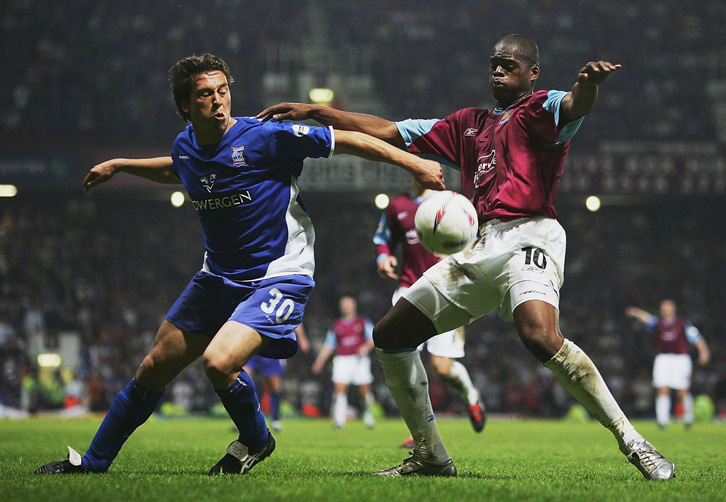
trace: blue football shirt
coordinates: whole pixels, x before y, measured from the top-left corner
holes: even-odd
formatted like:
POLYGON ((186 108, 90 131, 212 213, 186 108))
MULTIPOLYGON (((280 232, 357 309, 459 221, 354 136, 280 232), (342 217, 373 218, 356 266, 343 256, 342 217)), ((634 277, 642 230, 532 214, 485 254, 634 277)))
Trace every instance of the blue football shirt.
POLYGON ((248 281, 293 274, 313 275, 314 269, 314 230, 298 192, 296 180, 301 173, 304 158, 331 157, 334 149, 334 134, 332 128, 309 126, 305 125, 236 117, 237 121, 216 145, 198 146, 191 124, 178 136, 172 149, 173 169, 184 185, 200 220, 204 237, 205 256, 203 270, 236 281, 248 281))

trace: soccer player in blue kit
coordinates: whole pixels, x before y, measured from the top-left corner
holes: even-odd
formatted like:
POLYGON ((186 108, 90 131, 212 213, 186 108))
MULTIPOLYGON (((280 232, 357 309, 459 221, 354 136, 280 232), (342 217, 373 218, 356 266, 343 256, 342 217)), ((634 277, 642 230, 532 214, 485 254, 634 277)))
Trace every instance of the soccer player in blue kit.
POLYGON ((414 453, 400 465, 376 473, 383 476, 423 475, 456 477, 457 469, 445 448, 435 420, 427 390, 428 380, 416 346, 438 334, 465 325, 497 308, 501 318, 514 323, 524 345, 593 416, 613 434, 623 455, 649 480, 673 479, 676 467, 637 432, 615 400, 592 360, 577 345, 563 337, 559 325, 559 296, 564 277, 566 235, 558 220, 554 202, 572 137, 596 103, 600 85, 621 66, 607 61, 591 61, 580 69, 570 91, 534 90, 540 74, 538 45, 529 37, 513 33, 496 42, 489 55, 489 88, 497 104, 493 110, 466 107, 440 119, 392 121, 370 115, 344 112, 314 105, 282 103, 260 112, 257 117, 284 120, 312 120, 338 128, 365 132, 414 153, 436 156, 460 168, 463 194, 473 202, 479 216, 480 236, 469 248, 445 258, 427 270, 374 328, 374 341, 387 384, 415 441, 414 453))
POLYGON ((254 354, 275 358, 290 358, 298 349, 294 329, 302 323, 304 306, 314 285, 313 228, 295 186, 305 158, 345 153, 400 166, 412 174, 426 187, 444 188, 440 164, 420 158, 362 133, 232 116, 230 85, 233 81, 226 63, 212 54, 181 59, 168 72, 178 112, 190 124, 174 141, 171 158, 109 160, 92 168, 82 183, 87 190, 112 178, 119 171, 164 183, 184 184, 202 225, 205 251, 203 265, 169 311, 156 336, 154 344, 127 385, 118 393, 84 456, 69 447, 68 459, 52 462, 36 469, 36 474, 106 473, 128 437, 151 416, 169 383, 191 363, 201 356, 207 376, 240 433, 208 474, 245 473, 273 452, 276 441, 266 426, 252 379, 241 369, 254 354))

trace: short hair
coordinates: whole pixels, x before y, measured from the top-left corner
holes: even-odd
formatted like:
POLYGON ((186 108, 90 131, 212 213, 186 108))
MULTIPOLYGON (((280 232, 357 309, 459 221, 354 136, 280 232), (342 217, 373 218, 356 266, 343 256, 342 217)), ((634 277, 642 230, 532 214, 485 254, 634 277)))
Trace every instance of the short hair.
POLYGON ((168 79, 172 90, 178 113, 185 121, 190 122, 191 117, 189 113, 184 111, 181 105, 182 100, 189 100, 193 83, 199 75, 210 72, 219 71, 223 73, 230 85, 234 80, 231 75, 228 65, 220 58, 210 53, 206 53, 201 56, 194 55, 177 61, 168 71, 168 79))
POLYGON ((504 37, 497 42, 494 47, 495 48, 501 45, 506 45, 512 47, 515 58, 530 66, 539 65, 539 50, 536 42, 532 39, 526 36, 518 34, 511 34, 504 37))

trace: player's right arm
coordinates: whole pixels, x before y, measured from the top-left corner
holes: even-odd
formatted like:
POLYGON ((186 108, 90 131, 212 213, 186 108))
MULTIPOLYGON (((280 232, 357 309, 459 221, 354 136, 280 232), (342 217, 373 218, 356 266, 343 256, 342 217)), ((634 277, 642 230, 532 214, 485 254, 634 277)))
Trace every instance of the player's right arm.
POLYGON ((627 316, 638 320, 647 325, 651 324, 655 321, 655 316, 644 310, 637 307, 628 307, 625 312, 627 316))
POLYGON ((172 169, 172 157, 155 157, 157 158, 135 159, 117 158, 106 161, 96 165, 90 169, 83 182, 83 186, 86 191, 100 184, 109 181, 116 173, 123 172, 137 176, 156 182, 166 184, 180 184, 181 182, 172 169))
POLYGON ((403 149, 397 148, 374 136, 357 131, 341 130, 333 128, 335 132, 335 147, 334 154, 352 154, 372 161, 389 163, 400 167, 409 172, 422 187, 437 190, 441 190, 445 188, 441 164, 435 161, 419 157, 410 153, 403 149))
POLYGON ((388 210, 384 211, 373 239, 375 245, 377 269, 379 275, 383 278, 388 278, 398 280, 399 276, 394 272, 397 265, 397 259, 393 252, 395 246, 393 242, 392 233, 388 221, 388 210))
POLYGON ((323 125, 331 126, 335 129, 362 132, 391 144, 399 148, 405 148, 405 143, 394 122, 373 115, 342 111, 325 106, 310 104, 284 102, 271 106, 259 113, 257 117, 264 120, 271 119, 297 122, 307 120, 313 120, 323 125))

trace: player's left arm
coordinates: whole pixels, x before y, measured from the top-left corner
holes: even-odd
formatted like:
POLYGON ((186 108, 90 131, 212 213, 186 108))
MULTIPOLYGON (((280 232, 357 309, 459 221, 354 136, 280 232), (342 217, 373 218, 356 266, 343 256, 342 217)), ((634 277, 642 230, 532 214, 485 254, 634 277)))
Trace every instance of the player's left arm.
POLYGON ((597 100, 599 85, 607 79, 611 73, 620 69, 622 65, 613 63, 606 61, 599 61, 595 62, 588 62, 578 73, 577 81, 573 86, 571 92, 566 95, 562 100, 560 115, 563 120, 561 125, 567 122, 573 121, 585 116, 592 110, 597 100))
POLYGON ((688 338, 696 347, 698 352, 699 364, 702 366, 706 365, 710 360, 710 351, 708 345, 699 330, 694 326, 690 324, 686 324, 686 334, 688 338))
POLYGON ((299 348, 303 353, 307 353, 310 349, 309 339, 307 338, 305 330, 301 323, 295 330, 297 340, 299 348))
POLYGON ((364 325, 365 339, 365 343, 361 347, 359 351, 359 355, 366 355, 370 353, 374 349, 373 332, 373 322, 366 318, 364 325))
POLYGON ((334 154, 349 154, 358 156, 372 161, 388 163, 401 167, 412 175, 421 186, 437 190, 441 190, 445 188, 442 169, 441 165, 437 162, 419 157, 395 147, 384 141, 360 132, 339 130, 335 129, 335 147, 334 154))

